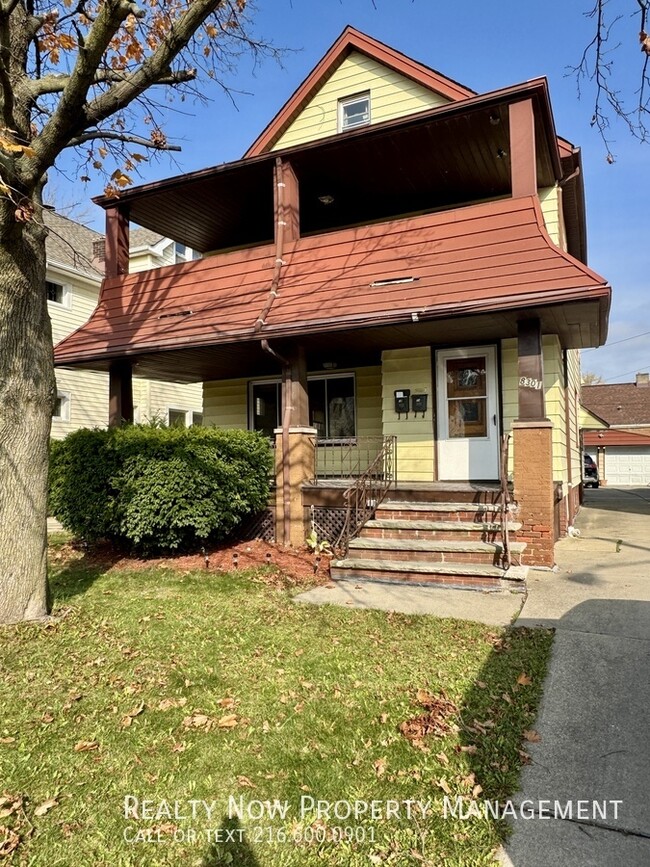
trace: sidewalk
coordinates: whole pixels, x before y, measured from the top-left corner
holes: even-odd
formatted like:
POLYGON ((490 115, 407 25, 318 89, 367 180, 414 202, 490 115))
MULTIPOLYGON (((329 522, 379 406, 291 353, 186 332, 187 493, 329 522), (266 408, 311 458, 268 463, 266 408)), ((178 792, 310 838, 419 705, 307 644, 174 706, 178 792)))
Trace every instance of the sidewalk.
POLYGON ((650 799, 646 793, 650 776, 650 675, 650 488, 589 490, 577 523, 582 536, 563 540, 557 547, 558 573, 530 572, 528 581, 529 593, 516 626, 551 625, 557 629, 550 668, 536 727, 542 741, 529 746, 533 762, 524 769, 519 800, 560 802, 563 812, 567 801, 573 802, 573 818, 516 819, 513 835, 504 848, 502 863, 516 867, 612 867, 646 867, 650 862, 650 799), (579 800, 588 801, 588 818, 576 815, 579 800), (600 801, 600 810, 593 810, 592 801, 600 801))

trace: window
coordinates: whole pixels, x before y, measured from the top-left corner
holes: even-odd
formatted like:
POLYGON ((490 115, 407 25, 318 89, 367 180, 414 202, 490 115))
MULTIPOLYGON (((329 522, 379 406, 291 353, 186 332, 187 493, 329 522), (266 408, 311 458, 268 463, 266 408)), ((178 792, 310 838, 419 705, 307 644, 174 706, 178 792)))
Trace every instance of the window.
POLYGON ((186 245, 175 241, 174 248, 175 264, 187 261, 187 250, 186 245))
POLYGON ((69 290, 67 286, 56 282, 47 280, 46 283, 46 295, 48 302, 49 302, 61 305, 69 306, 69 290))
POLYGON ((203 426, 203 412, 192 412, 191 414, 192 418, 192 423, 191 421, 192 426, 203 426))
POLYGON ((53 421, 68 421, 70 418, 70 396, 68 393, 58 392, 55 400, 55 404, 52 416, 53 421))
MULTIPOLYGON (((355 397, 354 375, 349 374, 330 376, 309 376, 308 383, 309 417, 310 425, 316 429, 320 438, 353 438, 356 434, 355 397)), ((250 415, 249 424, 252 429, 263 432, 267 436, 272 437, 275 429, 282 425, 281 382, 276 380, 250 384, 250 415)))
POLYGON ((187 414, 186 410, 170 409, 168 411, 168 423, 169 427, 187 427, 187 414))
POLYGON ((370 92, 359 94, 339 100, 338 107, 338 126, 339 132, 370 124, 370 92))

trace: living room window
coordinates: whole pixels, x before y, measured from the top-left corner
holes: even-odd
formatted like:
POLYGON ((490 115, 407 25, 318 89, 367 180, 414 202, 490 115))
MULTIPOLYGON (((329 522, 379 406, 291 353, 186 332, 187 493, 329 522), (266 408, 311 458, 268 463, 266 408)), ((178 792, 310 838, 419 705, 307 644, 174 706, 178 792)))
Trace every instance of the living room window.
POLYGON ((338 103, 338 128, 339 132, 370 124, 371 117, 370 112, 370 91, 352 96, 340 99, 338 103))
MULTIPOLYGON (((316 428, 319 438, 353 438, 356 434, 355 389, 355 379, 353 374, 340 374, 327 376, 308 376, 309 421, 311 426, 316 428)), ((249 414, 249 427, 272 438, 274 430, 282 425, 281 380, 250 383, 249 414)))

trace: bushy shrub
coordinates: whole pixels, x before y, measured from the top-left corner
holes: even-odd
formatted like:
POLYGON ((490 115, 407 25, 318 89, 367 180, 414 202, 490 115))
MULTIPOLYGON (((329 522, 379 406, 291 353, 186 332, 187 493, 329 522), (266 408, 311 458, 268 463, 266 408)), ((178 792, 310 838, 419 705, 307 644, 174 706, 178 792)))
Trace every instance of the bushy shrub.
POLYGON ((54 444, 51 451, 50 484, 50 511, 70 532, 89 540, 106 538, 127 543, 136 551, 146 553, 165 550, 192 549, 206 542, 221 540, 238 525, 244 517, 265 507, 268 499, 272 454, 267 440, 258 433, 199 427, 185 428, 159 428, 138 425, 106 430, 81 430, 54 444))

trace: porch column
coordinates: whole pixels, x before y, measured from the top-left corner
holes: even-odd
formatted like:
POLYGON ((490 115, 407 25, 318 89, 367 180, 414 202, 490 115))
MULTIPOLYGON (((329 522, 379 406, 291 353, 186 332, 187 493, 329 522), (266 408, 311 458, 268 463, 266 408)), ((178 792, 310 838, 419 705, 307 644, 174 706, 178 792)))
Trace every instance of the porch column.
POLYGON ((537 183, 534 116, 532 100, 528 99, 509 105, 510 157, 512 198, 537 195, 537 183))
POLYGON ((304 347, 299 347, 291 353, 286 355, 288 364, 283 368, 282 396, 283 414, 283 427, 276 429, 275 467, 276 473, 276 539, 286 546, 300 546, 304 543, 306 532, 306 519, 302 496, 302 486, 313 479, 315 474, 315 455, 316 429, 309 426, 306 356, 304 347), (287 437, 285 442, 282 430, 287 427, 287 437))
POLYGON ((109 427, 114 427, 133 422, 132 370, 130 361, 126 360, 112 363, 109 369, 109 427))
POLYGON ((514 495, 519 507, 518 521, 523 525, 517 536, 527 543, 524 562, 530 565, 552 566, 554 562, 554 544, 555 540, 552 423, 545 417, 545 407, 541 327, 538 319, 529 319, 518 323, 518 395, 519 417, 513 424, 514 484, 514 495))
POLYGON ((105 272, 105 277, 109 279, 129 273, 129 219, 127 206, 117 205, 107 209, 106 214, 105 272))

